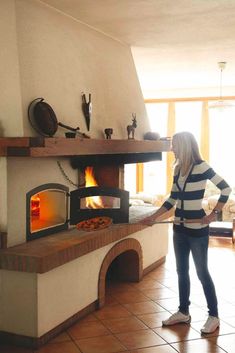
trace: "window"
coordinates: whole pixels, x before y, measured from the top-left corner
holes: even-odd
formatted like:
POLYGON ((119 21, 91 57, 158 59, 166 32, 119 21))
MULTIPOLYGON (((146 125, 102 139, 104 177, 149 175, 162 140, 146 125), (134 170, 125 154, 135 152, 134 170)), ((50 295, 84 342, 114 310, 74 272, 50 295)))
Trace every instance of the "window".
POLYGON ((220 111, 212 108, 209 112, 210 124, 210 163, 217 173, 224 177, 231 186, 235 186, 235 175, 234 168, 233 164, 235 151, 234 144, 235 118, 235 109, 228 108, 220 111))
MULTIPOLYGON (((149 162, 144 164, 144 192, 152 194, 159 194, 166 195, 166 181, 167 177, 166 164, 166 153, 162 153, 162 161, 149 162)), ((167 130, 168 108, 168 103, 160 103, 158 104, 146 104, 146 108, 148 114, 151 131, 160 133, 161 138, 167 136, 167 130)))
MULTIPOLYGON (((235 122, 235 108, 220 111, 216 109, 209 109, 209 160, 210 165, 233 187, 235 183, 235 174, 233 170, 232 163, 234 159, 234 148, 232 144, 234 140, 235 122)), ((201 130, 205 127, 200 124, 202 124, 203 104, 207 100, 199 101, 196 99, 175 100, 175 112, 174 116, 175 124, 175 132, 185 131, 189 131, 193 133, 200 147, 203 142, 201 139, 201 130)), ((166 153, 163 153, 163 161, 159 162, 153 162, 144 164, 144 191, 159 194, 166 194, 167 167, 166 166, 166 153)), ((160 136, 167 136, 168 108, 169 103, 162 103, 157 100, 153 103, 146 103, 146 107, 152 131, 160 132, 160 136)))
POLYGON ((125 190, 129 191, 130 194, 133 195, 136 193, 136 164, 125 164, 124 167, 124 186, 125 190))
POLYGON ((163 137, 167 135, 167 128, 168 108, 168 103, 157 103, 159 104, 153 103, 148 103, 150 104, 146 104, 146 108, 149 119, 149 120, 151 131, 159 133, 161 137, 163 137))
POLYGON ((200 146, 200 134, 201 122, 202 106, 202 102, 178 102, 176 103, 175 104, 175 108, 176 132, 184 131, 188 131, 194 134, 195 138, 200 146))

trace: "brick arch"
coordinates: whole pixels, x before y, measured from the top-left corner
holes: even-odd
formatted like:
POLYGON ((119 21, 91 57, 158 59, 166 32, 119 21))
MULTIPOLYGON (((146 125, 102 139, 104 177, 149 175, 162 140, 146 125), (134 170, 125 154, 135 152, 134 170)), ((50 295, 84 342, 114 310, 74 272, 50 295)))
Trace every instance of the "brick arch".
POLYGON ((113 246, 106 255, 102 263, 99 275, 98 288, 98 305, 100 309, 105 303, 105 285, 106 275, 110 265, 116 257, 124 253, 125 259, 123 264, 126 269, 130 269, 129 273, 127 274, 128 280, 137 282, 140 281, 143 275, 143 256, 142 249, 140 244, 137 240, 132 238, 127 239, 123 240, 113 246), (124 265, 128 263, 128 267, 124 265))

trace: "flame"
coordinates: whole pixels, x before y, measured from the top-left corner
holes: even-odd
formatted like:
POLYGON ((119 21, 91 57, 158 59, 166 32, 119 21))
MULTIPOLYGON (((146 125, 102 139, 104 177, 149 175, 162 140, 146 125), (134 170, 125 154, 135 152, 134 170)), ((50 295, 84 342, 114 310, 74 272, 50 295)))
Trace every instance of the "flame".
POLYGON ((31 216, 34 217, 32 216, 36 217, 40 217, 40 198, 38 194, 32 196, 30 202, 31 200, 31 216))
MULTIPOLYGON (((85 187, 98 186, 98 185, 94 176, 93 169, 92 167, 86 167, 85 172, 85 187)), ((104 208, 104 206, 102 200, 99 196, 89 196, 91 197, 86 197, 86 207, 89 208, 104 208)))

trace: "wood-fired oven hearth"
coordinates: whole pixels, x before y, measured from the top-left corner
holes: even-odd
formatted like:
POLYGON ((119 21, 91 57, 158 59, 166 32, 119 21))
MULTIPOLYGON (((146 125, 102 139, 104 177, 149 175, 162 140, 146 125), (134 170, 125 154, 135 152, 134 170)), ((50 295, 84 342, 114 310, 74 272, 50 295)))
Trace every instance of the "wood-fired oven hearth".
POLYGON ((83 220, 98 216, 107 216, 111 217, 114 223, 128 223, 129 219, 129 192, 118 188, 101 186, 86 187, 82 187, 70 192, 67 186, 52 183, 41 185, 29 191, 26 196, 26 235, 27 241, 58 232, 67 229, 72 226, 83 220), (86 206, 86 199, 92 198, 101 197, 103 206, 97 208, 86 206))
MULTIPOLYGON (((138 223, 140 208, 133 210, 133 206, 129 208, 129 200, 126 196, 123 208, 129 213, 129 224, 113 224, 108 228, 89 232, 79 231, 70 221, 78 222, 77 213, 83 218, 92 216, 96 212, 109 212, 109 208, 113 208, 111 217, 116 218, 115 213, 123 204, 121 191, 116 198, 117 189, 124 190, 124 164, 129 163, 138 163, 161 159, 162 152, 170 150, 170 141, 110 140, 50 138, 37 137, 33 138, 23 137, 21 138, 0 138, 0 157, 2 157, 1 190, 1 206, 0 274, 1 290, 0 303, 1 312, 0 329, 0 341, 8 342, 36 349, 75 322, 104 304, 106 295, 106 277, 112 264, 121 265, 117 272, 118 277, 138 281, 147 273, 164 261, 167 251, 167 224, 163 224, 147 227, 138 223), (105 207, 101 209, 92 209, 84 204, 84 198, 92 189, 93 197, 97 194, 97 185, 99 191, 104 189, 104 195, 100 195, 105 207), (84 182, 84 168, 88 165, 93 166, 97 184, 90 189, 84 182), (58 159, 68 173, 69 179, 57 168, 58 159), (71 201, 74 197, 76 212, 71 216, 71 201), (106 190, 115 189, 111 196, 106 190), (27 240, 35 239, 35 241, 26 241, 26 223, 27 225, 27 240), (70 164, 70 157, 74 163, 70 164)), ((146 216, 154 211, 146 206, 146 216)), ((116 222, 121 223, 120 211, 116 222)))

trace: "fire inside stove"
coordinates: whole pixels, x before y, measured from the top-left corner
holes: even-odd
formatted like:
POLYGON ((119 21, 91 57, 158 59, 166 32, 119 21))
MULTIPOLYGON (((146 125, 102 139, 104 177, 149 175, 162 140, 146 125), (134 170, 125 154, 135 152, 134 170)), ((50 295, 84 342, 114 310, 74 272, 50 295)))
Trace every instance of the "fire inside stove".
MULTIPOLYGON (((86 208, 104 208, 104 205, 102 200, 100 196, 96 196, 94 197, 90 196, 85 198, 86 202, 86 208)), ((91 167, 87 167, 85 170, 85 187, 98 186, 97 182, 95 178, 93 168, 91 167)))
POLYGON ((31 217, 33 220, 34 216, 36 218, 40 218, 40 199, 39 194, 38 194, 31 196, 31 201, 30 205, 31 209, 31 217))
MULTIPOLYGON (((82 199, 81 200, 81 208, 95 209, 112 208, 119 208, 120 206, 120 198, 119 198, 112 196, 106 196, 108 195, 102 196, 98 195, 96 196, 88 196, 82 199)), ((99 187, 94 174, 94 170, 93 167, 86 167, 85 172, 85 188, 94 187, 99 187)))

